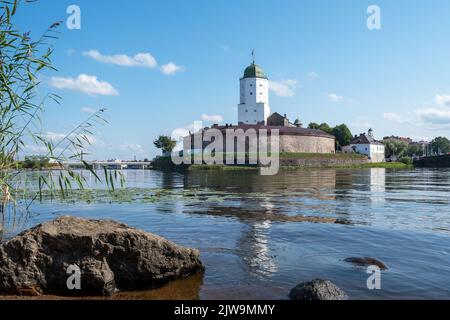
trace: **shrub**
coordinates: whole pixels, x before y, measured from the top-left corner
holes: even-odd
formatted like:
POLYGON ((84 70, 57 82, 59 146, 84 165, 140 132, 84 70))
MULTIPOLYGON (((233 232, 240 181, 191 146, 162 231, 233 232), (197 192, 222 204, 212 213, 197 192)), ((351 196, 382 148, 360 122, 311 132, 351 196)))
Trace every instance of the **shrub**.
POLYGON ((405 163, 403 164, 409 165, 413 164, 413 159, 410 157, 404 156, 406 157, 402 157, 400 160, 400 162, 405 163))

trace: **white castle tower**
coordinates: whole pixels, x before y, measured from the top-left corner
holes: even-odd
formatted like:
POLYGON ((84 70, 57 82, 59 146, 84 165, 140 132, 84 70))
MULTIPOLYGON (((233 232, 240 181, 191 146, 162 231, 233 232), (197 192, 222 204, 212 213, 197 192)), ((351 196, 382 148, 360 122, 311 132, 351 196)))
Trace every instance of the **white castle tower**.
POLYGON ((243 78, 240 79, 240 103, 238 106, 238 124, 244 124, 253 125, 257 124, 266 125, 267 119, 270 115, 269 98, 269 81, 262 68, 255 64, 254 58, 253 63, 245 69, 243 78))

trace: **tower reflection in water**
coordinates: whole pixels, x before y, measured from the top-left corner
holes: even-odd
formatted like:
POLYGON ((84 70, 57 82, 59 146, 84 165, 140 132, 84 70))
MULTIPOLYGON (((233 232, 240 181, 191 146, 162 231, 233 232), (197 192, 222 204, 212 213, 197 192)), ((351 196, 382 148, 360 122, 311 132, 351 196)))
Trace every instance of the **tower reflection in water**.
POLYGON ((203 202, 201 208, 189 206, 185 212, 238 219, 243 225, 242 232, 237 240, 235 252, 243 261, 248 273, 258 278, 268 278, 274 276, 279 270, 274 252, 276 248, 271 248, 271 233, 273 225, 278 223, 312 221, 307 219, 313 216, 314 222, 327 222, 334 223, 334 219, 328 219, 335 214, 334 206, 336 182, 336 170, 322 169, 324 170, 310 170, 298 172, 282 172, 276 176, 266 177, 253 172, 200 172, 193 172, 185 176, 184 188, 206 188, 210 190, 210 196, 217 195, 222 201, 203 202))

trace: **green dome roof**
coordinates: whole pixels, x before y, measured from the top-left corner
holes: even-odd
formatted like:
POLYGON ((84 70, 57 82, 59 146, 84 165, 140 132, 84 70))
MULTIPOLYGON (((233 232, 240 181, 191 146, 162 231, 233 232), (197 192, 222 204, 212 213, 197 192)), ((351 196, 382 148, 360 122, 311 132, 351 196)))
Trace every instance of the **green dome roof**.
POLYGON ((267 77, 261 67, 253 63, 245 69, 243 78, 262 78, 267 79, 267 77))

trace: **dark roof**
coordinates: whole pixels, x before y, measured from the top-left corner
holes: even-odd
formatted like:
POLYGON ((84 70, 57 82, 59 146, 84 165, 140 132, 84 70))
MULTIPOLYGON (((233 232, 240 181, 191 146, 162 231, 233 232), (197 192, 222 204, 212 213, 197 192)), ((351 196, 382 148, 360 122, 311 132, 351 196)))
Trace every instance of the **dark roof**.
POLYGON ((279 112, 275 112, 271 114, 267 119, 276 117, 284 119, 287 117, 285 116, 284 116, 278 113, 279 112))
POLYGON ((267 77, 262 68, 254 63, 253 63, 245 69, 243 78, 260 78, 267 79, 267 77))
POLYGON ((254 125, 250 125, 240 124, 241 125, 217 126, 213 126, 212 128, 221 130, 223 132, 228 129, 243 129, 244 131, 250 129, 267 129, 269 134, 271 130, 279 130, 279 135, 288 135, 309 136, 313 136, 324 137, 332 139, 335 139, 335 137, 320 130, 304 128, 297 127, 275 126, 258 125, 258 124, 254 125))
POLYGON ((361 134, 360 135, 360 136, 354 138, 350 143, 350 145, 353 144, 368 144, 383 145, 382 143, 376 140, 372 137, 365 133, 361 134))

